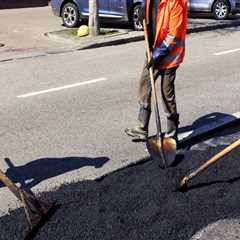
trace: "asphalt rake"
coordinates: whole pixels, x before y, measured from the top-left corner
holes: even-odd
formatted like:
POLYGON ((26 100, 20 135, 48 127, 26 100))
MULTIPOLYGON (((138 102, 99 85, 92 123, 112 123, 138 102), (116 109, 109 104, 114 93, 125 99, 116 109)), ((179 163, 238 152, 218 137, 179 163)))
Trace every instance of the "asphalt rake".
POLYGON ((20 188, 13 183, 4 173, 0 168, 0 181, 2 181, 5 186, 20 200, 24 208, 24 209, 28 224, 28 228, 26 231, 24 240, 29 240, 34 238, 40 228, 47 222, 60 206, 56 201, 54 202, 46 202, 38 200, 37 199, 32 193, 29 193, 20 188))
POLYGON ((182 191, 186 191, 187 189, 187 184, 190 180, 198 175, 202 172, 206 170, 209 167, 218 161, 223 157, 234 149, 240 146, 240 139, 238 139, 238 140, 234 142, 215 155, 208 160, 208 161, 203 164, 198 168, 193 171, 189 174, 183 177, 182 181, 181 179, 180 185, 178 188, 178 190, 182 191))

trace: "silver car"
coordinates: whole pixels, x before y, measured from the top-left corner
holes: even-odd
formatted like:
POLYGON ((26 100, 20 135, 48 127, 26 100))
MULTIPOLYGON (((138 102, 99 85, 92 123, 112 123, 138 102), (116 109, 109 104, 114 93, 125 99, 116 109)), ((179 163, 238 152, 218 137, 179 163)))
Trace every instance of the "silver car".
POLYGON ((213 13, 214 17, 219 20, 226 19, 230 13, 236 13, 240 12, 240 0, 189 0, 188 3, 188 7, 190 12, 209 12, 213 13))

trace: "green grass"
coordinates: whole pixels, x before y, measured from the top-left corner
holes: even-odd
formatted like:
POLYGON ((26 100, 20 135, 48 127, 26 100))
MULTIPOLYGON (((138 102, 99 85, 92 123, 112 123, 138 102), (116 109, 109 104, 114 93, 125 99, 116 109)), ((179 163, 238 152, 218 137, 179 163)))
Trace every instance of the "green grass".
POLYGON ((114 34, 118 32, 117 30, 110 29, 106 29, 102 28, 101 30, 100 28, 100 35, 110 35, 114 34))

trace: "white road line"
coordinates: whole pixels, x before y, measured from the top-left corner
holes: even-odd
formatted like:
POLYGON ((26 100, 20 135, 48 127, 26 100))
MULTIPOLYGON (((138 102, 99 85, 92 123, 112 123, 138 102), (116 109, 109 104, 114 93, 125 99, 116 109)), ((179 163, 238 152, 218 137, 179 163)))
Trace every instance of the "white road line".
POLYGON ((230 50, 216 53, 214 53, 214 55, 219 56, 219 55, 223 55, 236 52, 240 51, 240 48, 238 48, 236 49, 230 50))
POLYGON ((54 92, 66 89, 77 87, 90 84, 99 82, 104 81, 108 80, 106 79, 108 78, 98 78, 100 79, 95 79, 87 81, 82 82, 69 85, 61 86, 62 87, 53 88, 45 90, 43 90, 35 92, 25 94, 17 96, 17 98, 25 98, 34 96, 48 93, 53 92, 54 92))

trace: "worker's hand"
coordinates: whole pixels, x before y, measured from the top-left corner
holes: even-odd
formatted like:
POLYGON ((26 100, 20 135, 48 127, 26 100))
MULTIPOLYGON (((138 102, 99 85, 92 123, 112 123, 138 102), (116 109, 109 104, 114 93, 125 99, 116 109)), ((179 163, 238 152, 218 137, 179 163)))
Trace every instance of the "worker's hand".
POLYGON ((147 63, 146 67, 148 70, 152 67, 155 68, 155 66, 153 58, 151 57, 150 61, 147 63))
POLYGON ((164 56, 166 56, 168 52, 168 48, 166 44, 164 42, 159 46, 161 47, 155 48, 154 48, 152 52, 152 56, 150 60, 147 65, 147 69, 149 69, 151 67, 155 68, 161 61, 162 60, 164 56))

